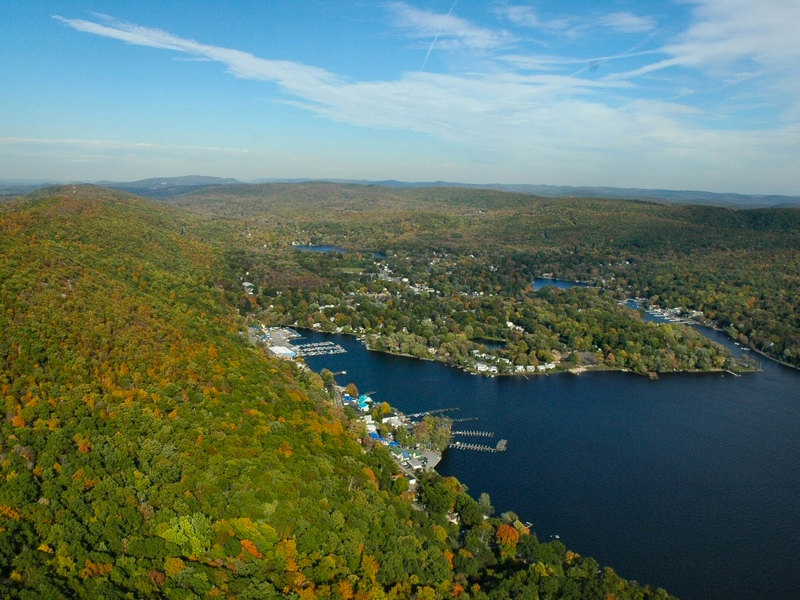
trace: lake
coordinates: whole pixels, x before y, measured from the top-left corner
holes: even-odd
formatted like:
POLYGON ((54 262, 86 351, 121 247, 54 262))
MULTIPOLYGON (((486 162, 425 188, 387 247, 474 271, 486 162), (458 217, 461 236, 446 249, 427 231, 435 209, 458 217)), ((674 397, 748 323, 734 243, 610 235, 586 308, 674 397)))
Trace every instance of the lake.
POLYGON ((339 253, 350 253, 350 252, 371 254, 375 258, 382 259, 386 257, 383 253, 369 250, 353 250, 331 245, 298 245, 293 247, 293 249, 300 251, 320 253, 330 253, 334 252, 339 253))
POLYGON ((299 251, 315 252, 320 253, 332 253, 330 252, 346 253, 350 250, 343 248, 339 247, 330 245, 321 245, 317 246, 313 245, 299 245, 292 248, 299 251))
POLYGON ((534 284, 534 292, 548 286, 555 287, 561 289, 568 289, 574 287, 589 287, 590 284, 565 280, 549 278, 535 278, 533 282, 534 284))
MULTIPOLYGON (((348 350, 347 354, 308 358, 309 365, 316 370, 348 371, 338 378, 340 383, 354 382, 363 391, 408 413, 439 408, 459 407, 452 417, 479 417, 469 428, 493 431, 508 441, 508 452, 498 454, 448 449, 437 471, 460 478, 474 497, 488 491, 498 514, 511 509, 524 521, 531 521, 540 540, 556 535, 571 549, 613 567, 621 576, 664 588, 683 599, 796 599, 800 588, 800 466, 800 373, 764 359, 762 372, 735 377, 727 374, 668 374, 656 381, 626 373, 592 373, 486 379, 437 363, 370 352, 354 337, 303 332, 309 341, 334 340, 348 350)), ((729 344, 720 333, 702 328, 703 332, 729 344)))

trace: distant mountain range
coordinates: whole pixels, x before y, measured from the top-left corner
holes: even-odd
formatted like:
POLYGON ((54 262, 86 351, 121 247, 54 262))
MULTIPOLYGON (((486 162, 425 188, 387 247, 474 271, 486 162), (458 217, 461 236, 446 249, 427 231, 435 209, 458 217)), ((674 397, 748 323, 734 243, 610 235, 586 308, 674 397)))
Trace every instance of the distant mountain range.
POLYGON ((223 178, 208 176, 190 175, 188 176, 157 178, 152 178, 129 182, 100 181, 96 184, 105 187, 118 187, 123 186, 131 188, 150 189, 157 189, 167 187, 200 186, 237 184, 242 182, 233 178, 223 178))
POLYGON ((644 200, 658 200, 672 202, 753 208, 787 206, 800 206, 800 196, 764 195, 749 195, 730 193, 717 193, 700 191, 605 187, 582 187, 539 185, 506 185, 498 184, 492 188, 551 197, 584 197, 644 200))
MULTIPOLYGON (((322 180, 305 178, 294 179, 268 178, 245 182, 230 178, 191 175, 175 177, 152 178, 129 182, 98 181, 96 185, 153 198, 167 198, 189 193, 198 189, 211 186, 221 186, 248 183, 298 183, 320 181, 353 185, 368 185, 394 187, 458 187, 491 189, 549 197, 581 197, 663 201, 667 202, 725 206, 741 208, 800 207, 800 196, 766 195, 755 195, 728 193, 718 193, 701 191, 583 186, 562 186, 531 184, 471 184, 441 181, 427 182, 403 182, 395 180, 378 181, 346 179, 326 179, 322 180)), ((51 181, 0 180, 0 197, 7 197, 24 193, 55 183, 51 181)))
POLYGON ((121 190, 142 196, 154 198, 166 198, 187 193, 204 187, 237 184, 243 183, 235 179, 193 175, 176 177, 152 178, 129 182, 100 181, 96 184, 111 189, 121 190))
MULTIPOLYGON (((725 206, 741 208, 757 208, 787 206, 800 206, 800 196, 766 195, 751 195, 731 193, 719 193, 700 191, 609 187, 593 186, 561 186, 534 184, 471 184, 441 181, 427 182, 403 182, 395 180, 374 181, 362 180, 329 179, 325 181, 347 184, 376 185, 391 187, 458 187, 491 189, 549 197, 577 197, 664 201, 668 202, 725 206)), ((300 183, 316 180, 304 179, 274 179, 258 179, 251 183, 300 183)))

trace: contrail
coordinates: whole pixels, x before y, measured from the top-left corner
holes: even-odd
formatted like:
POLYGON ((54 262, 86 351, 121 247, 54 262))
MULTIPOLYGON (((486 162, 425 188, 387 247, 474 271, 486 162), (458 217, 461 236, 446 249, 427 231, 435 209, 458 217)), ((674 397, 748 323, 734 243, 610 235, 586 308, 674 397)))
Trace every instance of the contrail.
MULTIPOLYGON (((426 65, 430 55, 444 27, 444 23, 435 36, 428 50, 422 65, 419 72, 423 71, 426 65)), ((458 0, 454 0, 454 1, 447 14, 446 18, 450 16, 456 5, 458 0)))

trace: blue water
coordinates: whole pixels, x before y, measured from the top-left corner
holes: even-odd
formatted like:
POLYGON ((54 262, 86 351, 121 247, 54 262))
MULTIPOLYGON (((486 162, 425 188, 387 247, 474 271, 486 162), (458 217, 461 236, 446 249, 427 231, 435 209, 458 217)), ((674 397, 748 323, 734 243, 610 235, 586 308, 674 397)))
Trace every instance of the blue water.
MULTIPOLYGON (((480 417, 472 428, 494 431, 508 442, 508 452, 497 454, 449 450, 437 469, 441 474, 457 476, 475 496, 488 491, 498 512, 513 510, 524 521, 532 521, 541 540, 557 534, 571 550, 594 557, 627 578, 662 587, 684 599, 798 599, 800 589, 800 373, 765 360, 762 372, 736 377, 725 374, 667 375, 656 381, 629 374, 615 373, 499 378, 473 376, 441 364, 369 352, 353 337, 305 333, 310 341, 333 339, 348 350, 348 354, 308 358, 313 369, 346 370, 339 383, 355 382, 360 389, 407 412, 460 406, 454 417, 480 417)), ((703 329, 704 333, 723 339, 717 332, 703 329)))
POLYGON ((292 247, 296 250, 324 253, 336 252, 345 253, 350 252, 347 249, 335 246, 329 245, 311 246, 313 245, 302 245, 292 247))
POLYGON ((336 252, 340 253, 359 252, 365 252, 370 254, 375 258, 381 259, 386 257, 383 253, 372 251, 355 251, 340 247, 331 245, 321 245, 317 246, 313 245, 302 245, 300 246, 292 246, 295 250, 311 252, 325 253, 336 252))
POLYGON ((534 278, 534 290, 537 291, 547 286, 555 287, 561 289, 568 289, 574 287, 588 287, 589 284, 558 279, 544 278, 534 278))

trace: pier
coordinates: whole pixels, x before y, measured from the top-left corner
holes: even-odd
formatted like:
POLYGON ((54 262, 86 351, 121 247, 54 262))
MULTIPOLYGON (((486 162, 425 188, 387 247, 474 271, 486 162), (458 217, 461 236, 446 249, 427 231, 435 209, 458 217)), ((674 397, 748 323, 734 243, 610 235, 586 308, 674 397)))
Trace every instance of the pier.
POLYGON ((465 417, 467 418, 462 418, 451 419, 449 420, 453 423, 461 423, 478 421, 479 419, 476 417, 465 417))
POLYGON ((480 444, 464 443, 458 441, 448 444, 448 448, 496 453, 505 451, 507 448, 507 440, 501 439, 495 447, 480 444))
POLYGON ((457 435, 475 437, 494 437, 496 433, 485 431, 451 431, 451 435, 457 435))
POLYGON ((312 343, 300 344, 293 347, 296 349, 301 356, 316 356, 346 353, 346 350, 341 346, 332 342, 319 342, 317 343, 312 343))

